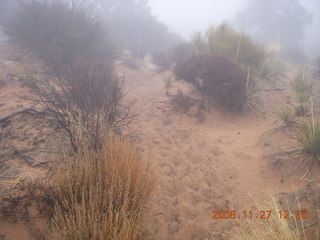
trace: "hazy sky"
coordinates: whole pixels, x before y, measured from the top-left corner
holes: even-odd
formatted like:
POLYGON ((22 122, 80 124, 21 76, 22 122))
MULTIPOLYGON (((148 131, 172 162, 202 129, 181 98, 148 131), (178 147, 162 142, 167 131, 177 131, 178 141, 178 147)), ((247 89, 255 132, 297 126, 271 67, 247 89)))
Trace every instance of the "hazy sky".
MULTIPOLYGON (((227 20, 232 23, 236 12, 245 8, 247 5, 248 0, 149 0, 149 4, 152 9, 153 15, 157 16, 159 20, 167 24, 171 30, 181 34, 184 38, 188 39, 195 31, 204 30, 210 25, 214 24, 218 24, 225 20, 227 20)), ((305 32, 307 36, 304 41, 306 53, 313 58, 318 57, 320 54, 319 46, 320 38, 320 0, 300 0, 301 4, 305 6, 310 13, 313 14, 313 22, 312 26, 308 26, 305 32)))
POLYGON ((211 24, 219 23, 225 20, 232 20, 233 17, 236 11, 245 7, 247 0, 149 0, 149 4, 152 9, 152 13, 158 17, 158 19, 165 23, 174 31, 180 33, 183 37, 188 38, 195 31, 199 30, 203 30, 211 24))

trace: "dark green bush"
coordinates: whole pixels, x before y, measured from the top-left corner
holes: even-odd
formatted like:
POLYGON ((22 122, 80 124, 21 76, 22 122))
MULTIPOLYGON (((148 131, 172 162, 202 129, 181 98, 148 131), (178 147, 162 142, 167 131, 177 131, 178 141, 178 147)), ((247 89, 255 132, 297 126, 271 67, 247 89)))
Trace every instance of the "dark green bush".
MULTIPOLYGON (((200 94, 217 103, 224 108, 233 111, 242 111, 246 103, 247 85, 247 73, 242 70, 238 65, 226 57, 221 55, 197 55, 199 56, 194 56, 184 61, 177 63, 174 69, 174 73, 177 79, 181 79, 192 84, 200 94)), ((255 85, 254 81, 250 81, 250 85, 255 85)))

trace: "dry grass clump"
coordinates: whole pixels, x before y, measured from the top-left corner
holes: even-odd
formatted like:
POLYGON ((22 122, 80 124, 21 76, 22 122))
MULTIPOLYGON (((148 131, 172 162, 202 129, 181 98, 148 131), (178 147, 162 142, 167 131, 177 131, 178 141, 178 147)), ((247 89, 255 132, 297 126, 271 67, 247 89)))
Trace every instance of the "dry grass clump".
POLYGON ((307 240, 306 235, 304 229, 304 223, 303 218, 297 219, 296 215, 290 214, 290 218, 292 217, 292 221, 291 219, 281 219, 280 216, 279 211, 284 211, 283 207, 282 207, 274 196, 270 196, 271 198, 270 202, 270 206, 260 206, 257 202, 256 205, 259 211, 264 211, 268 210, 272 211, 269 218, 263 220, 257 219, 253 219, 244 223, 239 221, 239 228, 234 232, 229 234, 229 239, 232 240, 307 240))
POLYGON ((313 165, 315 163, 320 163, 320 126, 319 122, 314 119, 310 120, 312 121, 309 121, 299 128, 296 134, 296 138, 299 144, 299 149, 303 153, 301 153, 300 157, 302 157, 303 165, 309 167, 309 170, 313 165))
POLYGON ((263 63, 265 58, 265 51, 261 45, 253 41, 249 36, 244 33, 239 32, 231 27, 232 26, 225 22, 216 27, 210 27, 203 36, 200 31, 194 35, 192 42, 196 48, 198 53, 203 54, 221 54, 226 56, 238 63, 246 69, 249 67, 254 71, 252 72, 258 72, 260 67, 263 63))
POLYGON ((73 160, 61 169, 57 167, 52 180, 52 197, 55 202, 55 211, 50 229, 51 233, 49 239, 54 239, 61 240, 65 239, 72 240, 86 239, 95 240, 130 240, 139 239, 139 232, 148 201, 153 190, 155 182, 154 175, 148 163, 142 160, 141 156, 135 147, 127 139, 112 135, 108 137, 101 150, 97 151, 85 149, 75 155, 73 160))
POLYGON ((97 16, 91 7, 84 1, 74 1, 70 2, 62 0, 52 0, 44 1, 32 0, 21 2, 15 11, 14 10, 4 27, 4 31, 13 42, 21 46, 26 50, 40 58, 49 66, 53 63, 63 65, 72 61, 77 58, 82 57, 98 56, 103 58, 112 59, 114 56, 113 48, 108 41, 106 32, 102 22, 97 16))

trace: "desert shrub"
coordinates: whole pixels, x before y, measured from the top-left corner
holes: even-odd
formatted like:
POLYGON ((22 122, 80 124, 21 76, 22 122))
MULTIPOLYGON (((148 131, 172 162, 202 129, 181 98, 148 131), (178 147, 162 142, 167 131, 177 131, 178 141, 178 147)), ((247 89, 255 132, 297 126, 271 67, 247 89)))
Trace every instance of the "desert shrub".
POLYGON ((58 67, 54 69, 54 75, 46 81, 39 79, 33 79, 33 83, 30 87, 30 96, 24 97, 30 101, 41 106, 59 122, 60 126, 68 133, 72 146, 76 152, 78 147, 84 141, 88 141, 92 147, 99 148, 103 136, 110 128, 117 129, 127 125, 133 118, 130 112, 133 102, 127 103, 123 103, 124 89, 124 78, 116 77, 113 73, 113 68, 112 64, 100 59, 91 60, 83 59, 79 59, 73 63, 69 64, 62 68, 58 67))
POLYGON ((306 123, 302 126, 298 130, 296 134, 296 138, 299 144, 299 149, 301 150, 302 154, 303 165, 310 167, 316 162, 320 163, 320 126, 319 122, 314 119, 312 119, 312 120, 306 123))
POLYGON ((294 123, 293 119, 294 113, 293 108, 290 106, 281 106, 276 113, 276 114, 280 120, 281 119, 284 125, 284 127, 288 127, 289 126, 293 123, 294 123))
POLYGON ((179 63, 177 63, 174 69, 174 73, 177 79, 181 79, 192 84, 200 94, 212 101, 229 110, 234 111, 242 111, 247 99, 247 89, 255 86, 255 82, 251 80, 248 87, 247 84, 247 73, 242 70, 238 65, 226 57, 221 55, 197 55, 179 63))
POLYGON ((200 31, 193 36, 192 42, 196 49, 199 54, 221 54, 226 56, 238 63, 245 68, 246 70, 248 66, 254 72, 258 72, 265 58, 265 51, 261 45, 253 41, 247 34, 239 32, 231 27, 228 23, 223 23, 216 27, 210 27, 203 36, 200 31))
POLYGON ((261 67, 260 73, 260 77, 272 80, 270 79, 275 79, 284 74, 285 70, 285 64, 283 60, 281 58, 275 59, 271 57, 272 58, 267 58, 263 63, 261 67))
POLYGON ((84 5, 84 1, 74 1, 70 2, 61 0, 53 0, 45 1, 31 0, 22 2, 11 15, 4 27, 5 32, 13 42, 23 47, 24 49, 45 61, 49 66, 53 63, 63 65, 70 62, 80 57, 96 57, 112 59, 114 54, 112 48, 109 43, 105 29, 102 22, 88 6, 84 5))
POLYGON ((73 161, 57 166, 52 178, 51 195, 55 203, 54 211, 54 215, 49 229, 50 233, 48 239, 71 240, 85 239, 98 240, 114 239, 115 240, 130 240, 141 239, 139 234, 148 202, 154 187, 155 182, 154 175, 149 163, 143 160, 136 148, 132 145, 128 139, 118 137, 114 135, 110 135, 99 151, 84 149, 75 155, 73 161))
POLYGON ((310 78, 304 68, 297 74, 297 75, 294 79, 294 80, 290 82, 290 84, 295 93, 294 99, 297 105, 297 109, 296 110, 298 115, 303 115, 308 111, 310 107, 311 97, 313 96, 314 90, 314 84, 310 79, 310 78))

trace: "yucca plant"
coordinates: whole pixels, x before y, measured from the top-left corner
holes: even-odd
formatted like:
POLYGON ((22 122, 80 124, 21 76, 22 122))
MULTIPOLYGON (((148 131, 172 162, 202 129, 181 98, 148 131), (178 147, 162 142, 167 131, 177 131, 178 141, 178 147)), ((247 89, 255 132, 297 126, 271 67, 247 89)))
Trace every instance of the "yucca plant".
POLYGON ((309 110, 311 97, 313 96, 314 92, 314 84, 309 78, 304 68, 298 73, 298 74, 295 78, 290 84, 292 88, 295 92, 294 101, 296 102, 297 106, 297 114, 299 115, 303 115, 309 110))
POLYGON ((261 68, 260 75, 262 78, 271 79, 277 78, 285 72, 285 65, 284 61, 280 58, 277 59, 269 58, 262 64, 261 68))
POLYGON ((294 123, 293 117, 294 113, 293 108, 289 106, 281 106, 276 113, 277 116, 283 121, 284 127, 287 127, 294 123))
POLYGON ((307 122, 301 126, 298 130, 296 134, 296 138, 299 144, 298 149, 301 150, 301 155, 303 163, 303 166, 308 166, 310 167, 316 162, 320 163, 320 125, 318 121, 313 118, 312 119, 312 120, 307 122))
POLYGON ((305 69, 302 69, 295 78, 290 84, 293 89, 296 93, 300 93, 303 92, 307 93, 311 96, 314 90, 314 83, 309 80, 309 76, 308 78, 306 71, 305 73, 305 69))
POLYGON ((257 106, 262 104, 264 103, 264 99, 262 98, 261 93, 263 89, 263 87, 260 83, 250 84, 249 79, 250 81, 250 74, 248 69, 248 72, 246 86, 246 91, 245 98, 244 102, 243 107, 244 112, 253 111, 255 110, 257 106))

